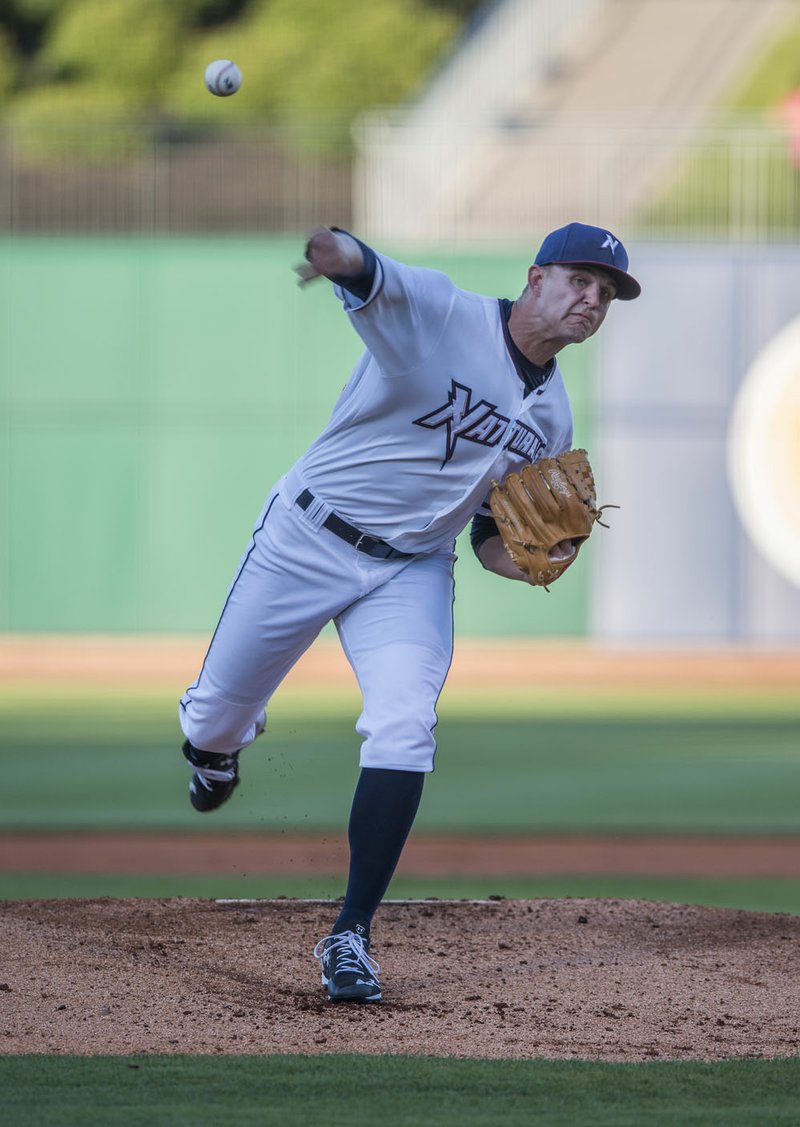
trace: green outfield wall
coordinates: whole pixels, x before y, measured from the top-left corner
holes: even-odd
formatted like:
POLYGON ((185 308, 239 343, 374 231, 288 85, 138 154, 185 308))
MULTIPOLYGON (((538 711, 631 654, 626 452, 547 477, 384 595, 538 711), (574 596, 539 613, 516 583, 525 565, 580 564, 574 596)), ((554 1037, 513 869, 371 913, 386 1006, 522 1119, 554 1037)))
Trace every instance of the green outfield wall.
MULTIPOLYGON (((361 345, 326 283, 299 290, 290 271, 302 251, 302 238, 117 239, 16 237, 0 242, 0 446, 0 631, 202 632, 213 628, 227 588, 269 487, 323 426, 361 345)), ((462 536, 457 570, 456 627, 464 635, 585 633, 589 572, 583 558, 549 595, 483 573, 462 536)), ((406 260, 442 268, 467 288, 514 297, 524 284, 527 258, 502 255, 409 254, 406 260)), ((588 443, 592 346, 561 355, 576 414, 576 442, 588 443)))

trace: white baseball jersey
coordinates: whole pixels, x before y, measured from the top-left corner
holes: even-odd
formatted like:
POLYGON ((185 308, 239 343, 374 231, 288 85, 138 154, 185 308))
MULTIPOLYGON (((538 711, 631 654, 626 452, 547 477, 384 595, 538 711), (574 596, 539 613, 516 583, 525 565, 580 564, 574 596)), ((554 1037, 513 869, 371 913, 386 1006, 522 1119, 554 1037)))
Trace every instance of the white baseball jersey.
POLYGON ((525 463, 570 449, 573 430, 572 411, 557 363, 538 389, 527 392, 510 350, 505 320, 498 300, 460 289, 442 272, 405 265, 378 254, 373 288, 364 302, 339 287, 334 287, 366 348, 336 404, 327 427, 282 481, 281 491, 290 503, 303 488, 310 488, 318 499, 351 524, 407 553, 429 553, 452 543, 484 501, 494 477, 500 480, 525 463))

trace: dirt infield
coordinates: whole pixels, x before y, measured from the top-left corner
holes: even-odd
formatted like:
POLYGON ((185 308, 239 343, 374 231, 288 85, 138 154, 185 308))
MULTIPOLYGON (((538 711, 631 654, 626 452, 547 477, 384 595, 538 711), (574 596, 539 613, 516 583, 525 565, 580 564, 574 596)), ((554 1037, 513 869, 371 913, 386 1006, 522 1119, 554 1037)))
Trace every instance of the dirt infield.
POLYGON ((13 901, 0 908, 2 1053, 106 1054, 159 1053, 226 1054, 359 1052, 507 1058, 572 1058, 623 1061, 794 1056, 800 1051, 800 918, 641 902, 607 900, 385 903, 373 927, 374 951, 383 968, 384 1002, 367 1006, 333 1006, 326 1002, 310 950, 330 925, 331 905, 292 901, 230 903, 192 900, 13 901))
MULTIPOLYGON (((458 639, 446 691, 472 688, 603 689, 617 691, 658 690, 664 688, 706 691, 714 689, 796 691, 800 683, 800 650, 761 650, 752 646, 709 648, 617 647, 590 643, 583 640, 458 639)), ((63 685, 172 685, 178 695, 199 670, 208 641, 207 637, 31 635, 0 634, 0 683, 11 687, 16 682, 57 682, 63 685)), ((285 682, 287 688, 323 686, 328 690, 356 688, 353 674, 336 640, 319 639, 297 664, 285 682)))
MULTIPOLYGON (((564 835, 554 837, 430 835, 411 833, 397 872, 406 876, 520 876, 625 874, 630 875, 713 877, 800 877, 800 841, 795 837, 610 836, 564 835)), ((90 833, 0 833, 0 872, 57 873, 209 874, 229 876, 345 874, 347 862, 346 840, 328 835, 270 834, 207 834, 94 832, 90 833)))
MULTIPOLYGON (((378 1007, 333 1007, 326 1003, 310 951, 332 922, 333 905, 292 901, 111 900, 21 901, 1 903, 0 1053, 100 1053, 161 1052, 211 1053, 352 1052, 629 1061, 791 1056, 800 1052, 800 917, 622 900, 506 900, 482 902, 386 902, 374 925, 375 953, 384 968, 385 1000, 378 1007)), ((744 876, 800 876, 800 849, 796 840, 715 838, 435 838, 418 835, 410 840, 399 871, 406 874, 630 873, 744 876)), ((0 837, 0 869, 7 871, 249 874, 345 871, 345 842, 291 835, 27 834, 0 837)))

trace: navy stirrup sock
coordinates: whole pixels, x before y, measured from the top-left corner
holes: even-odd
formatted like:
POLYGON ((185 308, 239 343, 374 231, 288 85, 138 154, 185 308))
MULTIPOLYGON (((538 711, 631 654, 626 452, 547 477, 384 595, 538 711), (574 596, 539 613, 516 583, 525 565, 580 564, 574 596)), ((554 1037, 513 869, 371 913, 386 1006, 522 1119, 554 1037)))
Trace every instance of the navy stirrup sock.
POLYGON ((369 929, 370 922, 389 885, 419 807, 425 776, 422 772, 401 771, 373 768, 363 768, 355 791, 348 828, 350 855, 349 877, 343 907, 332 931, 369 929))

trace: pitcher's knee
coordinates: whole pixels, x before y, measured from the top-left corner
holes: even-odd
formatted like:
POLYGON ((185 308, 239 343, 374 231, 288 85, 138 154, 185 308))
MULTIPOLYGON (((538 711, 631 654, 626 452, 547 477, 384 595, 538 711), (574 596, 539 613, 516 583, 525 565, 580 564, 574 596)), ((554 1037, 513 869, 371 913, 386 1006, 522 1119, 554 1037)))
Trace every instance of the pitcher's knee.
POLYGON ((408 771, 429 772, 433 771, 436 746, 432 728, 421 723, 400 728, 390 727, 368 733, 362 732, 366 737, 362 745, 360 759, 360 767, 366 767, 408 771))
POLYGON ((265 724, 263 706, 255 717, 252 708, 233 707, 221 701, 215 706, 209 701, 198 701, 188 694, 180 701, 179 720, 184 734, 193 746, 208 752, 228 754, 250 745, 264 730, 265 724))

